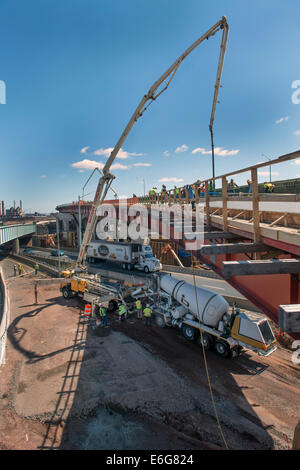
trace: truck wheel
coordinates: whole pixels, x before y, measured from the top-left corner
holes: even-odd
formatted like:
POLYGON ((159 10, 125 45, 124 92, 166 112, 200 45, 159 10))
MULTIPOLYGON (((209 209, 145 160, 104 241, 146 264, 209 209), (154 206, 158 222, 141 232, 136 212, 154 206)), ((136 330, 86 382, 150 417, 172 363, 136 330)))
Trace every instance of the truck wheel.
POLYGON ((145 266, 144 268, 144 272, 147 273, 149 273, 149 269, 148 266, 145 266))
MULTIPOLYGON (((203 344, 204 348, 206 351, 211 350, 214 344, 214 339, 212 335, 203 332, 202 334, 203 344)), ((201 338, 201 334, 200 333, 198 340, 199 345, 201 346, 202 344, 201 338)))
POLYGON ((155 318, 155 323, 158 327, 162 327, 161 328, 165 326, 165 322, 164 318, 160 315, 156 315, 155 318))
POLYGON ((67 287, 63 287, 62 292, 62 294, 65 299, 69 299, 70 298, 72 294, 70 289, 67 287))
POLYGON ((123 270, 126 270, 127 269, 127 265, 128 264, 124 263, 122 265, 123 270))
POLYGON ((220 341, 216 341, 215 345, 215 349, 218 355, 222 356, 223 357, 228 357, 229 353, 229 346, 224 342, 220 341))
POLYGON ((197 330, 191 326, 186 324, 185 323, 182 327, 182 331, 183 335, 187 340, 192 341, 192 342, 196 340, 199 334, 198 330, 197 330))
POLYGON ((130 264, 129 265, 128 263, 127 268, 130 272, 133 268, 134 267, 130 264))

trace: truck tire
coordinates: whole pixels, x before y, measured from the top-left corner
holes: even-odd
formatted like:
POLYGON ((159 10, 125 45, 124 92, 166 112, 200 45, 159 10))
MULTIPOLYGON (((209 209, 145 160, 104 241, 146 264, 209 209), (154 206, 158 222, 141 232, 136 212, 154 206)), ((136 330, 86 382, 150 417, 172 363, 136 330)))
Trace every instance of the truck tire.
POLYGON ((70 289, 70 287, 69 289, 66 285, 64 288, 63 286, 62 293, 63 297, 66 299, 70 299, 71 295, 72 297, 72 293, 70 289))
POLYGON ((183 324, 182 329, 183 336, 189 341, 194 342, 198 337, 199 333, 200 332, 191 326, 186 324, 183 324))
POLYGON ((159 315, 155 315, 155 324, 159 327, 165 327, 165 321, 163 316, 159 315))
POLYGON ((145 266, 144 268, 144 272, 147 273, 149 273, 149 269, 148 266, 145 266))
POLYGON ((215 349, 218 355, 222 357, 228 357, 229 353, 230 350, 228 345, 225 342, 221 341, 216 341, 215 344, 215 349))
POLYGON ((201 334, 199 334, 198 341, 199 344, 202 348, 202 340, 203 337, 203 345, 205 350, 207 351, 212 349, 214 345, 214 337, 208 333, 203 332, 202 335, 202 337, 201 339, 201 334))
POLYGON ((123 270, 126 270, 127 268, 127 263, 123 263, 122 266, 123 270))

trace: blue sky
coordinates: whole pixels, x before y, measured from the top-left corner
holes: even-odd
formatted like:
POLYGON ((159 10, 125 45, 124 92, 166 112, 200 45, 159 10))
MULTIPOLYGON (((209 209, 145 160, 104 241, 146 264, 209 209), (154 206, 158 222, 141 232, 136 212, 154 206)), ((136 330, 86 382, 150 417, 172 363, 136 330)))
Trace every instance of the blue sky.
MULTIPOLYGON (((300 105, 292 103, 292 83, 300 78, 300 61, 299 57, 300 29, 299 25, 300 5, 296 0, 267 0, 263 1, 215 0, 209 2, 196 0, 29 0, 2 0, 0 7, 1 22, 0 35, 1 50, 0 65, 0 78, 6 85, 6 104, 0 104, 0 200, 4 199, 7 206, 22 199, 24 208, 51 212, 56 205, 76 199, 96 162, 104 163, 109 149, 114 146, 143 95, 180 54, 223 16, 227 16, 230 29, 220 94, 215 119, 215 146, 221 149, 216 158, 216 175, 263 161, 262 152, 271 158, 300 149, 300 105)), ((147 191, 152 185, 161 186, 160 179, 171 178, 166 187, 183 184, 211 176, 211 155, 203 152, 210 150, 209 123, 221 36, 218 32, 214 37, 202 44, 183 62, 169 88, 149 109, 133 128, 116 160, 114 189, 121 195, 142 194, 144 178, 147 191), (192 153, 197 147, 206 150, 192 153)), ((287 163, 273 167, 273 180, 300 176, 300 164, 287 163)), ((86 187, 92 200, 97 181, 97 177, 86 187)), ((245 183, 246 175, 235 179, 240 184, 245 183)), ((260 182, 269 177, 260 175, 260 182)))

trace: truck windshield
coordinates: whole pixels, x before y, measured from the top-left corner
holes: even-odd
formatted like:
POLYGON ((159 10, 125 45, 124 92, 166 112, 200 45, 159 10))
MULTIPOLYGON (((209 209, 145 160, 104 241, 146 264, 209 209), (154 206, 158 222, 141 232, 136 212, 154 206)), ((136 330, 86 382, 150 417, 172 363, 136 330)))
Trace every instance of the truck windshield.
POLYGON ((275 338, 268 322, 269 321, 264 320, 258 324, 259 329, 266 344, 269 344, 273 342, 275 338))
POLYGON ((145 254, 145 257, 146 259, 153 258, 153 255, 151 254, 145 254))

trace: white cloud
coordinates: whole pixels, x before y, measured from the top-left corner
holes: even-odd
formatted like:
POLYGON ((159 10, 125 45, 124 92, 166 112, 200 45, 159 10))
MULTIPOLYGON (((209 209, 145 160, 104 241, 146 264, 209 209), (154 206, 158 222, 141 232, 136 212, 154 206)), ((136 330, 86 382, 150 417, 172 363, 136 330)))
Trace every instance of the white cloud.
POLYGON ((284 122, 282 121, 287 121, 289 118, 289 116, 285 116, 287 117, 283 117, 278 120, 275 121, 277 125, 278 124, 284 122))
MULTIPOLYGON (((91 160, 87 159, 85 159, 78 162, 70 164, 73 168, 86 169, 91 170, 97 168, 101 170, 104 168, 104 163, 91 160)), ((112 171, 113 170, 125 170, 129 169, 129 167, 125 165, 123 165, 119 163, 116 163, 111 166, 112 171)))
POLYGON ((170 154, 169 150, 167 150, 163 152, 163 155, 167 157, 170 157, 171 156, 171 152, 170 154))
POLYGON ((118 163, 116 163, 112 165, 111 168, 113 170, 127 170, 131 167, 118 163))
MULTIPOLYGON (((139 153, 133 152, 132 153, 125 151, 121 148, 118 153, 116 158, 122 159, 126 159, 130 157, 128 156, 141 156, 145 155, 143 153, 139 153)), ((107 159, 110 155, 113 149, 113 147, 109 147, 111 148, 105 148, 107 149, 100 148, 94 151, 94 155, 103 155, 107 157, 107 159)))
POLYGON ((104 165, 104 163, 91 160, 87 159, 85 159, 78 162, 70 164, 73 168, 88 169, 92 169, 96 168, 103 169, 104 165))
POLYGON ((41 175, 40 178, 46 178, 48 176, 46 175, 41 175))
POLYGON ((186 145, 184 144, 180 146, 175 149, 175 153, 187 152, 186 151, 190 148, 186 145))
POLYGON ((150 167, 153 165, 150 163, 134 163, 133 166, 138 167, 150 167))
POLYGON ((300 135, 300 130, 295 130, 294 133, 296 135, 300 135))
POLYGON ((85 147, 83 147, 80 151, 80 153, 84 153, 82 154, 86 153, 86 151, 91 147, 87 146, 85 147))
POLYGON ((199 153, 203 153, 205 150, 205 148, 198 148, 200 147, 196 148, 192 151, 192 154, 195 154, 201 152, 199 153))
POLYGON ((177 183, 185 181, 181 178, 173 177, 165 177, 158 180, 158 182, 164 183, 171 182, 175 182, 177 183))
MULTIPOLYGON (((228 150, 224 149, 221 147, 216 147, 214 150, 215 155, 221 156, 223 157, 227 156, 236 155, 239 153, 239 149, 232 150, 228 150)), ((195 148, 192 152, 192 154, 200 153, 204 155, 213 153, 210 151, 212 150, 206 150, 203 148, 195 148)))

